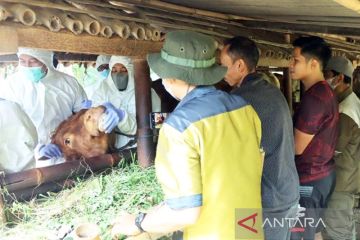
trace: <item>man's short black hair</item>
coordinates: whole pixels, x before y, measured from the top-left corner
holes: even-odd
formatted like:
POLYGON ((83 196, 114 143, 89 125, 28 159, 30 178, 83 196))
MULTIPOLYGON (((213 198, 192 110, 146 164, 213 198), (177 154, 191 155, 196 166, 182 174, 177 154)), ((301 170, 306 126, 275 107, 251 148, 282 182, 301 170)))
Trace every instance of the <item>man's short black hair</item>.
POLYGON ((295 40, 292 45, 295 47, 299 47, 301 50, 301 54, 305 56, 307 58, 305 59, 315 58, 320 61, 322 69, 326 66, 332 55, 332 52, 330 47, 325 41, 323 38, 315 36, 311 36, 309 37, 300 37, 295 40))
MULTIPOLYGON (((343 74, 344 76, 344 83, 349 84, 351 84, 352 80, 352 78, 350 78, 350 77, 343 74)), ((341 74, 340 73, 334 70, 331 70, 331 71, 333 74, 333 76, 337 76, 341 74)))
POLYGON ((237 36, 230 39, 225 40, 224 43, 225 46, 228 46, 227 52, 233 61, 233 62, 239 59, 243 59, 249 70, 254 70, 256 67, 258 63, 259 59, 259 52, 255 42, 250 39, 246 37, 241 36, 237 36))

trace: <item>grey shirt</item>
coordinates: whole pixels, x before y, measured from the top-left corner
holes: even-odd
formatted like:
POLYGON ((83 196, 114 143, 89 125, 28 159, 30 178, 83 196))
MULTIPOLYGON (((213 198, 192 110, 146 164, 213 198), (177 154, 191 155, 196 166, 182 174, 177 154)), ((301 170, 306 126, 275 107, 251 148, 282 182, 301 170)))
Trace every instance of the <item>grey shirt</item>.
POLYGON ((299 179, 296 168, 294 158, 294 143, 292 119, 286 100, 280 90, 262 78, 262 74, 252 73, 245 77, 240 87, 235 89, 230 93, 242 96, 248 103, 252 105, 261 120, 262 128, 262 138, 261 143, 265 153, 265 157, 262 180, 262 202, 263 208, 271 209, 273 211, 286 210, 298 202, 299 198, 299 179))

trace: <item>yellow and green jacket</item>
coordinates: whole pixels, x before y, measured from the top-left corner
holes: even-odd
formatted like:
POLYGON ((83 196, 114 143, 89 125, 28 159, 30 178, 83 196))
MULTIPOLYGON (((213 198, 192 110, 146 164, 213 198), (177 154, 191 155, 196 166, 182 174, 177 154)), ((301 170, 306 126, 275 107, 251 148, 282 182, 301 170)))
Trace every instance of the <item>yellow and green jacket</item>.
MULTIPOLYGON (((186 96, 165 122, 160 132, 155 163, 158 180, 161 184, 165 195, 165 203, 171 208, 176 210, 201 206, 201 213, 197 223, 184 229, 184 239, 202 239, 207 240, 224 239, 228 240, 235 239, 235 229, 238 220, 235 216, 236 209, 261 209, 261 181, 263 165, 263 154, 260 147, 261 133, 261 123, 254 109, 240 97, 217 90, 213 87, 197 87, 186 96)), ((258 239, 262 239, 262 230, 259 228, 258 239)))

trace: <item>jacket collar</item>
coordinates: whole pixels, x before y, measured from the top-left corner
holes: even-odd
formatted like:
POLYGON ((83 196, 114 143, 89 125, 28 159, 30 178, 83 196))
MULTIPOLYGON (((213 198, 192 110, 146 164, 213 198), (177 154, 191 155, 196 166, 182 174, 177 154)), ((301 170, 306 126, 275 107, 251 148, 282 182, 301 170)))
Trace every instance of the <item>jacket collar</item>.
POLYGON ((240 87, 248 84, 252 82, 257 81, 262 79, 261 76, 261 74, 254 72, 255 73, 251 73, 246 76, 242 82, 240 86, 240 87))
POLYGON ((254 84, 253 83, 258 81, 262 79, 262 78, 261 74, 254 72, 255 73, 251 73, 246 76, 245 77, 239 86, 233 88, 231 92, 237 91, 235 90, 238 89, 250 84, 254 84))
POLYGON ((179 108, 185 104, 185 103, 189 102, 194 99, 198 98, 207 94, 211 92, 217 91, 215 90, 217 89, 213 86, 198 86, 191 91, 182 99, 178 105, 175 110, 179 108))
POLYGON ((353 92, 351 87, 348 88, 343 92, 338 95, 337 94, 337 99, 339 103, 343 101, 345 99, 353 92))

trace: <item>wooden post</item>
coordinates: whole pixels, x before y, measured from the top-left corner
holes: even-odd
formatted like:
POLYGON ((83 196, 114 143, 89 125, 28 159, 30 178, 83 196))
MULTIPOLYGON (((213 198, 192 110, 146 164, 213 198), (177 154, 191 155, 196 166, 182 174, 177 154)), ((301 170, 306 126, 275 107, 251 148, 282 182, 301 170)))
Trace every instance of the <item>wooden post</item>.
POLYGON ((5 212, 5 204, 3 196, 3 194, 4 193, 0 192, 0 227, 3 223, 4 224, 7 222, 5 212))
POLYGON ((151 97, 151 83, 149 71, 149 67, 145 59, 134 59, 135 87, 136 110, 137 130, 137 155, 140 166, 147 167, 153 164, 155 156, 155 147, 153 141, 153 132, 150 126, 150 114, 152 110, 151 97))
POLYGON ((10 193, 23 190, 29 188, 34 188, 46 183, 60 181, 87 173, 89 171, 95 172, 116 166, 122 158, 116 154, 106 154, 100 156, 82 160, 71 161, 67 161, 63 163, 46 167, 29 169, 21 172, 13 173, 6 174, 5 176, 0 176, 0 181, 1 187, 5 189, 10 193))
POLYGON ((284 68, 283 71, 283 78, 284 94, 289 106, 291 114, 293 111, 293 107, 292 86, 292 80, 290 76, 289 68, 284 68))
POLYGON ((2 180, 4 176, 4 172, 0 172, 0 226, 6 223, 7 221, 5 213, 5 202, 3 194, 3 191, 2 180))

